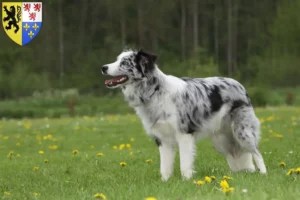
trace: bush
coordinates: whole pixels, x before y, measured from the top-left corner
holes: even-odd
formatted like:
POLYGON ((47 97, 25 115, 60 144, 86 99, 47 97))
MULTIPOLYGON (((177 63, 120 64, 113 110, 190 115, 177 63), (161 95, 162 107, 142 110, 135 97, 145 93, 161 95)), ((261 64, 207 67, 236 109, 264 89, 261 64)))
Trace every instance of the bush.
POLYGON ((102 97, 97 97, 89 95, 79 96, 79 95, 76 89, 72 89, 68 90, 57 90, 41 92, 35 92, 33 96, 16 100, 10 100, 0 101, 0 118, 39 118, 44 117, 55 118, 63 116, 83 116, 85 115, 94 116, 106 114, 125 114, 133 112, 133 109, 129 107, 127 103, 124 101, 124 97, 121 95, 115 95, 113 96, 109 95, 102 97))
POLYGON ((293 93, 289 92, 286 94, 285 103, 288 105, 293 105, 295 100, 295 95, 293 93))
POLYGON ((264 107, 268 104, 268 90, 261 88, 258 87, 248 88, 248 94, 251 100, 253 106, 264 107))

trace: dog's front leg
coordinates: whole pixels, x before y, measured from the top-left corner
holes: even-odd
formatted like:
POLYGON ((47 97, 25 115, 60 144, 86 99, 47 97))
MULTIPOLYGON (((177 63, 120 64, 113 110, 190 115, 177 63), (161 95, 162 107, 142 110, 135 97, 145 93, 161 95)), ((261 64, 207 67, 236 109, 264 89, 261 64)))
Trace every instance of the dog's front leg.
POLYGON ((192 178, 194 172, 193 167, 194 169, 194 161, 196 150, 195 138, 194 137, 192 134, 180 133, 178 134, 177 140, 179 148, 180 156, 180 167, 181 173, 184 179, 188 179, 192 178))
POLYGON ((162 178, 163 181, 167 181, 169 179, 173 172, 173 165, 175 156, 175 152, 172 145, 162 141, 161 142, 159 145, 160 159, 160 170, 162 178))

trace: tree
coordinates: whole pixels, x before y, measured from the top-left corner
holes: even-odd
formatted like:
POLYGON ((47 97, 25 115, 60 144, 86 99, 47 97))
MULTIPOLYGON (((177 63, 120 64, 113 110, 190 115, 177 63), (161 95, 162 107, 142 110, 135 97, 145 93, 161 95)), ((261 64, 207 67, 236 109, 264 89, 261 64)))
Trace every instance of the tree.
POLYGON ((181 11, 181 35, 180 33, 181 37, 181 56, 183 61, 187 60, 186 59, 186 49, 185 51, 186 43, 186 37, 185 33, 186 29, 186 13, 185 0, 180 0, 181 4, 180 3, 181 11))
POLYGON ((61 0, 58 4, 58 23, 59 31, 58 29, 59 35, 59 57, 60 63, 59 61, 60 71, 59 69, 60 84, 61 88, 63 86, 64 70, 64 63, 65 63, 64 59, 65 55, 64 48, 64 30, 63 15, 63 11, 62 9, 63 5, 63 1, 61 0))
POLYGON ((195 57, 198 47, 199 44, 198 40, 199 36, 198 31, 199 33, 198 27, 199 23, 198 22, 198 0, 193 0, 193 7, 192 5, 193 11, 193 43, 194 55, 195 57))

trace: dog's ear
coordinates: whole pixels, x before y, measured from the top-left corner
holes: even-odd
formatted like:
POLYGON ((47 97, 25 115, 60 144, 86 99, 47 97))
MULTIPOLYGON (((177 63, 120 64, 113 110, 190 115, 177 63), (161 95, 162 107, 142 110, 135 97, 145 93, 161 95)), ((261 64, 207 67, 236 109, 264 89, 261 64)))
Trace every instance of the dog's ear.
POLYGON ((143 50, 141 48, 138 52, 138 56, 142 56, 146 58, 149 62, 154 63, 155 63, 157 59, 157 55, 154 54, 143 50))
POLYGON ((141 50, 138 51, 136 56, 137 68, 141 73, 143 78, 144 77, 147 76, 155 67, 155 62, 157 58, 157 56, 156 55, 145 51, 141 49, 141 50))

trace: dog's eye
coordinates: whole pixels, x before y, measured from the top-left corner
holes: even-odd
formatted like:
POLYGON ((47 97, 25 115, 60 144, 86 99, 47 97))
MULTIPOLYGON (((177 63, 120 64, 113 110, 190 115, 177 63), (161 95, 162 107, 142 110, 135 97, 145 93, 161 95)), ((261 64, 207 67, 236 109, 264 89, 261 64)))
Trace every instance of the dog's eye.
POLYGON ((127 63, 125 61, 121 61, 120 65, 125 65, 127 63))

